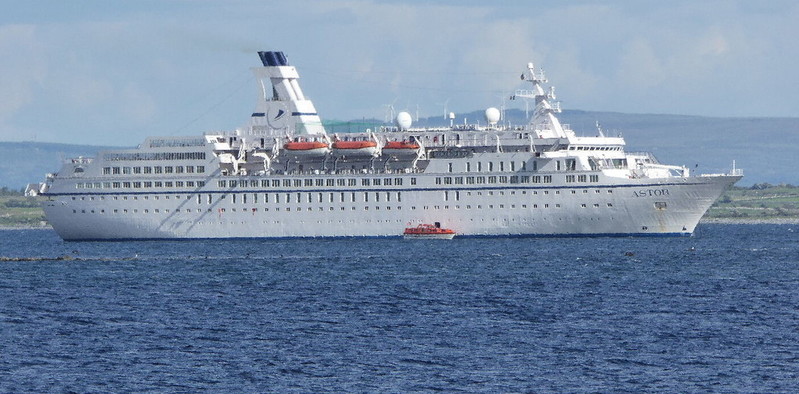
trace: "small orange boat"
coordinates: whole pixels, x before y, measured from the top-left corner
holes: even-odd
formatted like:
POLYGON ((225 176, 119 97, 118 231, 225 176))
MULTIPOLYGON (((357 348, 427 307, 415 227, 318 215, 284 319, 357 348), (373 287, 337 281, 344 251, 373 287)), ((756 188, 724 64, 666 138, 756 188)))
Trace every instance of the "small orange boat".
POLYGON ((418 226, 405 228, 403 235, 404 239, 453 239, 456 234, 454 230, 450 229, 442 228, 439 222, 435 222, 435 224, 419 224, 418 226))

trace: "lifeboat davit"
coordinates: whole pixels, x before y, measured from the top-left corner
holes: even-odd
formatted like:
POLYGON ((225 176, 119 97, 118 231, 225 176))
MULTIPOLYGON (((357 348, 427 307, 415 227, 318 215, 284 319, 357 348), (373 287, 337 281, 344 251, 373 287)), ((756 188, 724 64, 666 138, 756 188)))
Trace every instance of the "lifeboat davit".
POLYGON ((323 156, 330 152, 329 144, 321 141, 291 141, 284 144, 283 148, 295 155, 312 156, 323 156))
POLYGON ((415 227, 409 227, 404 230, 403 237, 406 239, 452 239, 456 235, 455 231, 451 229, 441 228, 440 223, 436 222, 435 224, 420 224, 415 227))
POLYGON ((367 140, 357 140, 353 141, 341 140, 336 140, 332 145, 334 154, 342 156, 372 156, 376 155, 377 149, 377 144, 375 141, 367 140))

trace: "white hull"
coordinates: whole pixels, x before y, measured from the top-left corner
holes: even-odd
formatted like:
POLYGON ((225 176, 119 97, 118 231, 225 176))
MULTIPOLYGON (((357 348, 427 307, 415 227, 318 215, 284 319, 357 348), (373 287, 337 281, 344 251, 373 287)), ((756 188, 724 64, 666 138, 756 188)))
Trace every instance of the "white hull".
POLYGON ((51 195, 43 207, 49 222, 63 239, 72 240, 310 237, 398 237, 409 224, 440 222, 444 227, 453 229, 459 236, 559 236, 584 235, 690 235, 705 212, 725 189, 739 178, 731 176, 709 177, 680 178, 668 183, 656 184, 643 180, 614 185, 564 186, 522 186, 491 188, 385 188, 366 191, 362 188, 310 188, 301 192, 269 189, 242 190, 235 193, 216 191, 126 194, 122 195, 85 194, 51 195), (291 195, 291 202, 264 201, 264 194, 291 195), (647 192, 667 189, 667 195, 649 196, 647 192), (665 209, 656 209, 655 202, 665 203, 665 209), (444 191, 450 195, 450 201, 443 201, 444 191), (371 197, 369 202, 363 201, 365 193, 371 197), (213 203, 206 204, 209 193, 213 203), (350 201, 354 192, 356 202, 350 201), (376 202, 378 193, 383 198, 376 202), (458 200, 453 197, 457 190, 458 200))

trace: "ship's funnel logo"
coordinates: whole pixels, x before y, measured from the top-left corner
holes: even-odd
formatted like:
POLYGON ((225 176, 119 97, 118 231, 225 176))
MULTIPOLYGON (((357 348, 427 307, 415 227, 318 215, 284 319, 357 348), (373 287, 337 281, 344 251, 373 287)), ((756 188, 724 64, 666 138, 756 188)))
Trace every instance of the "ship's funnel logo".
POLYGON ((288 120, 290 117, 286 115, 289 113, 285 107, 282 103, 273 103, 269 109, 267 113, 268 117, 268 121, 271 127, 277 129, 281 129, 285 128, 288 124, 288 120))

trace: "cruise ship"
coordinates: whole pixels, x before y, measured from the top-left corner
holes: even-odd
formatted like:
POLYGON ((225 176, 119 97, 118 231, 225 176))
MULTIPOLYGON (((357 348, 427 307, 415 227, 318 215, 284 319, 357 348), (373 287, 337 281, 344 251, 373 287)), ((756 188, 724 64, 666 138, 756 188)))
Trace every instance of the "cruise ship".
POLYGON ((312 101, 300 89, 298 72, 282 52, 258 52, 263 67, 253 68, 260 95, 246 125, 233 131, 183 136, 149 137, 137 148, 100 151, 94 158, 80 157, 65 161, 61 169, 31 191, 41 195, 47 220, 63 240, 190 239, 219 238, 342 237, 401 237, 405 228, 434 222, 454 231, 460 236, 683 236, 692 234, 701 217, 721 194, 743 176, 739 169, 726 174, 692 174, 688 167, 662 164, 652 154, 626 152, 624 139, 596 131, 596 136, 579 136, 558 118, 560 107, 541 70, 528 63, 521 74, 528 88, 513 95, 536 103, 528 125, 508 126, 497 108, 486 109, 484 124, 415 128, 408 112, 400 112, 393 123, 354 133, 330 133, 323 124, 312 101))

